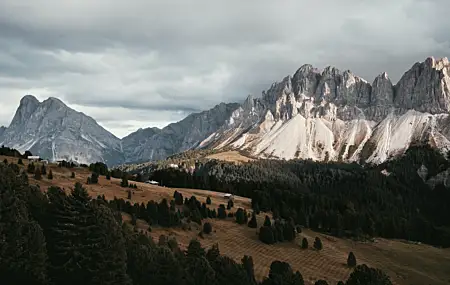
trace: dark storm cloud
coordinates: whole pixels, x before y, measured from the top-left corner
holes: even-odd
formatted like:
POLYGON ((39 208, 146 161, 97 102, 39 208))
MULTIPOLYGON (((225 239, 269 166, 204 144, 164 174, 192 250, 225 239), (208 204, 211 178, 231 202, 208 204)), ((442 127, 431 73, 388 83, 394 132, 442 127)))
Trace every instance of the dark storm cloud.
POLYGON ((221 102, 242 101, 250 93, 258 95, 273 82, 293 73, 303 64, 310 63, 319 68, 331 65, 350 70, 371 82, 380 72, 387 71, 394 82, 417 61, 421 61, 430 56, 441 57, 450 55, 449 16, 450 0, 390 0, 368 1, 355 0, 293 1, 190 0, 176 1, 126 1, 96 0, 67 1, 45 0, 34 1, 0 0, 0 94, 2 101, 0 112, 0 124, 8 124, 21 97, 27 93, 35 94, 41 99, 51 96, 59 97, 71 106, 90 115, 120 136, 138 127, 159 126, 180 119, 188 113, 207 109, 221 102))

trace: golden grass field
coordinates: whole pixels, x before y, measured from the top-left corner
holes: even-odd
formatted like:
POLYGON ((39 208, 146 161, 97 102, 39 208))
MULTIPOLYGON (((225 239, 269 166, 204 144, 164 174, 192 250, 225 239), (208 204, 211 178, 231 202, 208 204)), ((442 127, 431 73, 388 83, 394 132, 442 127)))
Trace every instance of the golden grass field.
POLYGON ((221 160, 231 162, 235 162, 239 163, 253 161, 254 159, 244 156, 237 151, 224 151, 226 152, 222 152, 210 155, 205 158, 221 160))
MULTIPOLYGON (((440 249, 425 245, 417 245, 399 240, 390 240, 378 238, 372 243, 355 242, 350 240, 336 238, 308 230, 304 230, 297 238, 295 242, 272 245, 266 245, 259 241, 257 235, 257 230, 236 224, 232 218, 225 220, 210 220, 213 227, 213 234, 205 235, 203 239, 198 237, 199 227, 190 231, 185 231, 180 228, 165 229, 155 226, 150 234, 156 241, 161 234, 174 236, 182 248, 186 247, 192 238, 198 238, 204 247, 208 248, 215 243, 219 243, 220 252, 238 261, 245 255, 253 256, 256 277, 260 279, 268 274, 270 263, 275 260, 285 261, 290 263, 294 270, 300 270, 307 284, 312 284, 318 279, 325 279, 331 284, 335 284, 340 280, 346 280, 352 271, 345 264, 349 252, 353 250, 359 264, 364 263, 370 266, 380 268, 389 275, 394 283, 402 285, 450 284, 450 249, 440 249), (311 247, 316 236, 321 238, 324 246, 323 250, 318 252, 312 249, 302 250, 299 245, 303 237, 307 238, 311 247)), ((150 200, 158 201, 164 198, 171 199, 175 190, 181 192, 184 197, 196 196, 201 202, 205 201, 207 196, 211 196, 212 202, 211 207, 217 208, 220 203, 227 203, 220 193, 205 190, 177 189, 155 186, 137 182, 138 188, 132 196, 132 202, 146 202, 150 200)), ((70 178, 71 170, 50 165, 54 176, 53 180, 44 179, 37 181, 30 176, 30 184, 39 184, 44 191, 48 186, 55 185, 69 190, 77 180, 84 184, 90 174, 86 169, 73 169, 76 174, 75 180, 70 178)), ((120 180, 113 178, 109 181, 100 176, 98 185, 84 185, 92 196, 103 195, 108 199, 117 197, 126 199, 128 188, 120 188, 120 180)), ((234 210, 240 207, 250 209, 250 200, 246 198, 236 197, 234 210)), ((149 228, 144 221, 138 221, 138 226, 143 229, 149 228)), ((258 225, 262 224, 264 213, 258 216, 258 225)), ((6 157, 10 161, 18 162, 16 158, 6 157)), ((2 162, 5 157, 0 157, 2 162)), ((125 220, 130 218, 125 215, 125 220)))

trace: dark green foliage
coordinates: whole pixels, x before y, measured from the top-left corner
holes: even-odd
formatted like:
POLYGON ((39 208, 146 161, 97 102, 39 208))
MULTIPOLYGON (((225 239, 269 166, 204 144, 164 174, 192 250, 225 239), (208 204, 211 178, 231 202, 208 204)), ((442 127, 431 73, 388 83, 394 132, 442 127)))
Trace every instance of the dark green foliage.
POLYGON ((227 216, 226 209, 225 211, 225 206, 222 204, 220 204, 217 212, 217 217, 220 219, 225 219, 227 216))
POLYGON ((89 165, 89 169, 91 172, 98 173, 100 175, 106 175, 108 172, 108 168, 106 164, 101 162, 97 162, 89 165))
POLYGON ((337 285, 344 285, 346 284, 342 281, 338 281, 337 285))
POLYGON ((295 224, 340 237, 344 236, 359 239, 366 239, 372 236, 379 236, 387 238, 400 238, 424 242, 445 247, 450 246, 450 220, 443 217, 450 217, 450 208, 444 203, 450 199, 450 191, 431 191, 430 187, 418 176, 417 169, 423 164, 429 169, 428 178, 450 167, 450 163, 439 152, 429 148, 420 146, 409 149, 404 156, 377 166, 337 163, 322 163, 298 160, 283 161, 275 160, 263 160, 238 165, 231 163, 212 161, 197 164, 194 174, 185 171, 160 169, 156 170, 152 176, 154 180, 164 181, 167 186, 206 189, 230 193, 252 198, 252 208, 264 211, 272 211, 274 217, 286 220, 293 218, 295 224), (393 174, 388 176, 381 173, 384 169, 393 174))
POLYGON ((323 246, 320 238, 318 237, 316 237, 314 243, 314 245, 313 245, 316 250, 322 250, 323 246))
POLYGON ((362 265, 358 265, 352 273, 346 283, 346 285, 362 285, 360 284, 369 285, 392 285, 390 279, 385 273, 378 269, 368 267, 368 266, 364 264, 362 265))
POLYGON ((41 173, 42 175, 46 175, 47 173, 46 168, 44 164, 42 164, 41 169, 41 173))
POLYGON ((274 232, 272 228, 273 227, 264 226, 260 228, 259 235, 259 240, 267 244, 274 244, 276 241, 274 236, 274 232))
POLYGON ((131 200, 132 196, 132 192, 133 191, 129 190, 127 192, 127 199, 130 200, 131 200))
POLYGON ((15 185, 18 190, 24 190, 27 186, 26 177, 16 175, 11 168, 0 164, 0 236, 2 240, 0 243, 0 275, 2 284, 45 284, 47 277, 47 254, 45 246, 46 242, 41 226, 35 221, 30 218, 30 214, 27 208, 27 204, 24 199, 30 199, 33 197, 20 197, 14 189, 9 186, 15 185))
POLYGON ((137 224, 137 219, 135 214, 132 214, 131 217, 131 224, 134 226, 138 225, 137 224))
POLYGON ((267 227, 271 227, 272 225, 270 218, 266 215, 265 218, 264 223, 263 225, 267 227))
POLYGON ((27 172, 31 174, 34 174, 36 169, 34 163, 32 162, 28 164, 27 168, 27 172))
POLYGON ((18 150, 12 148, 6 147, 4 145, 0 147, 0 155, 5 156, 16 157, 23 158, 27 158, 28 156, 32 156, 31 152, 27 151, 22 156, 18 150))
POLYGON ((256 217, 255 212, 253 212, 252 217, 248 223, 248 227, 253 228, 257 228, 257 221, 256 217))
POLYGON ((71 174, 71 178, 75 178, 75 172, 72 172, 71 174))
POLYGON ((248 280, 249 280, 251 284, 256 284, 256 280, 254 274, 254 266, 252 257, 250 256, 245 255, 241 260, 243 268, 247 274, 248 280))
POLYGON ((182 194, 177 191, 175 191, 173 197, 175 201, 175 204, 178 205, 183 205, 183 203, 184 199, 182 194))
POLYGON ((308 244, 308 240, 305 238, 303 238, 302 241, 302 246, 301 244, 302 249, 308 249, 309 245, 308 244))
POLYGON ((324 280, 323 281, 322 279, 317 281, 313 284, 316 285, 328 285, 328 282, 324 280))
POLYGON ((122 177, 121 184, 120 183, 121 187, 128 187, 129 183, 128 184, 128 179, 126 175, 125 175, 122 177))
POLYGON ((356 258, 353 252, 350 252, 348 256, 347 263, 348 266, 351 267, 355 267, 357 264, 356 258))
POLYGON ((294 273, 291 267, 288 263, 279 261, 275 261, 271 263, 269 275, 260 285, 276 285, 280 284, 299 285, 304 285, 304 281, 302 275, 298 271, 294 273))
POLYGON ((41 171, 39 168, 36 168, 34 174, 34 179, 39 180, 43 179, 42 178, 41 171))
POLYGON ((206 200, 206 204, 209 205, 211 205, 212 202, 210 196, 208 196, 206 200))
POLYGON ((209 222, 205 222, 207 223, 204 223, 203 228, 203 232, 206 234, 210 234, 212 231, 212 226, 209 222))
POLYGON ((213 263, 219 256, 220 258, 220 252, 218 244, 216 243, 217 244, 213 244, 213 246, 207 251, 206 256, 207 260, 211 263, 213 263))
POLYGON ((247 212, 241 208, 239 208, 236 212, 235 216, 236 220, 237 223, 241 225, 246 224, 248 221, 247 212))
POLYGON ((233 208, 234 207, 234 203, 232 199, 229 199, 227 203, 227 210, 229 210, 233 208))
POLYGON ((88 183, 86 184, 97 184, 98 182, 99 174, 95 172, 93 172, 89 178, 88 176, 88 183))
POLYGON ((110 172, 108 172, 105 177, 106 177, 107 180, 111 180, 111 177, 110 172))
POLYGON ((3 163, 7 165, 8 164, 8 160, 5 158, 3 161, 3 163))
POLYGON ((22 160, 20 157, 18 160, 18 165, 24 165, 22 160))
POLYGON ((51 169, 50 169, 47 176, 48 179, 51 180, 53 179, 53 174, 51 169))
POLYGON ((200 242, 198 240, 194 239, 192 240, 191 240, 188 246, 186 254, 187 257, 195 258, 199 258, 205 256, 205 251, 201 246, 200 242))

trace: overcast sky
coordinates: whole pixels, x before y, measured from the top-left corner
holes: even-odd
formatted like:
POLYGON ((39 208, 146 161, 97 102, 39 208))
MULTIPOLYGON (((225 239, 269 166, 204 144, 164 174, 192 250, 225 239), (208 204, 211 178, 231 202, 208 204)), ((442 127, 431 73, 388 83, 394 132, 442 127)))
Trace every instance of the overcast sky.
POLYGON ((0 0, 0 125, 8 126, 23 95, 32 94, 41 100, 51 96, 58 97, 70 106, 91 116, 120 138, 141 127, 162 126, 181 119, 189 113, 209 108, 222 101, 227 102, 242 101, 249 93, 257 96, 273 82, 295 72, 302 64, 309 63, 319 68, 332 65, 344 70, 348 69, 371 82, 378 73, 386 71, 395 83, 416 61, 422 61, 429 56, 439 57, 450 56, 450 0, 322 0, 318 1, 228 0, 182 0, 178 1, 158 0, 94 0, 24 0, 0 0))

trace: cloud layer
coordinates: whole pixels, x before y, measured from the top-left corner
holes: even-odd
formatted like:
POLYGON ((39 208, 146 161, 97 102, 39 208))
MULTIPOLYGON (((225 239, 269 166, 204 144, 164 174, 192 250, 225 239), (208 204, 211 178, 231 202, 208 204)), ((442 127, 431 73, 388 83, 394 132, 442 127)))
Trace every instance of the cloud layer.
POLYGON ((22 96, 31 92, 42 100, 51 95, 60 98, 70 106, 91 116, 106 128, 121 137, 140 127, 159 126, 181 119, 189 113, 209 108, 222 101, 242 101, 249 93, 257 95, 274 81, 280 80, 306 62, 321 68, 331 65, 350 70, 370 81, 378 74, 386 70, 394 82, 415 62, 424 60, 428 56, 442 57, 450 55, 450 18, 446 13, 450 8, 450 2, 446 0, 378 0, 268 1, 215 0, 145 1, 81 0, 73 1, 39 0, 32 1, 0 0, 0 125, 8 125, 22 96))

